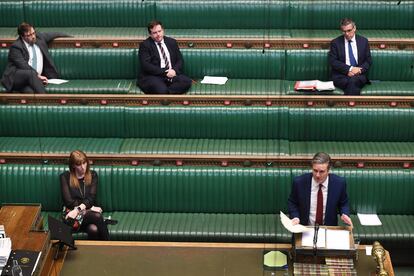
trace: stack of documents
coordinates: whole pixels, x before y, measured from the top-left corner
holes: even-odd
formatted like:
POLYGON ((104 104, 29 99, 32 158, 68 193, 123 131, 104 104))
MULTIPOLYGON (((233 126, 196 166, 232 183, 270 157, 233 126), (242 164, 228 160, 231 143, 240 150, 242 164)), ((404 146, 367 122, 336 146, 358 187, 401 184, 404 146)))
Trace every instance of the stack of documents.
POLYGON ((10 238, 0 238, 0 272, 1 272, 6 264, 11 252, 11 246, 12 246, 10 238))

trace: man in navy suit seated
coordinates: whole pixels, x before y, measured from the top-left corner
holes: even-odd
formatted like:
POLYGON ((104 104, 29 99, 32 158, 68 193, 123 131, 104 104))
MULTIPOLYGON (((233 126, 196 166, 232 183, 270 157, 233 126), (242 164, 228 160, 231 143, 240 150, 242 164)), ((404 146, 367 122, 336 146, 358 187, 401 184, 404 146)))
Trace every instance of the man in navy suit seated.
POLYGON ((345 18, 341 20, 340 27, 343 35, 331 41, 329 55, 329 63, 331 67, 331 75, 334 85, 342 89, 346 95, 360 95, 361 90, 365 84, 369 83, 367 76, 368 71, 372 62, 368 40, 364 37, 356 35, 356 26, 352 19, 345 18))
POLYGON ((182 74, 182 70, 184 62, 176 40, 170 37, 164 36, 164 30, 161 22, 154 20, 148 26, 149 37, 140 44, 139 51, 139 59, 141 70, 138 80, 137 85, 142 89, 144 93, 151 94, 181 94, 187 92, 193 81, 188 77, 182 74))
POLYGON ((338 225, 338 220, 337 215, 339 213, 343 222, 352 226, 352 222, 349 216, 350 212, 346 187, 346 182, 344 178, 330 173, 331 158, 328 154, 320 152, 315 155, 312 160, 312 173, 307 173, 294 178, 291 193, 288 200, 288 209, 293 226, 300 223, 303 225, 325 225, 334 226, 338 225))

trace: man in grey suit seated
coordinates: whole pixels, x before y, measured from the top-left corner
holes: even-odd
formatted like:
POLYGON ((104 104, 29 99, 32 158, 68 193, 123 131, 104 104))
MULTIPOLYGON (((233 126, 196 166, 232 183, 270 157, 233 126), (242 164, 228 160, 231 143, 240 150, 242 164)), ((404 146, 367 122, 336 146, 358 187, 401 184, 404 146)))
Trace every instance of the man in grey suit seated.
POLYGON ((19 37, 10 47, 8 57, 8 63, 2 77, 1 82, 8 91, 12 91, 30 93, 45 93, 45 86, 50 78, 58 78, 58 73, 48 50, 48 43, 58 37, 64 37, 69 35, 55 32, 51 33, 37 33, 31 24, 24 22, 18 26, 17 30, 19 37))

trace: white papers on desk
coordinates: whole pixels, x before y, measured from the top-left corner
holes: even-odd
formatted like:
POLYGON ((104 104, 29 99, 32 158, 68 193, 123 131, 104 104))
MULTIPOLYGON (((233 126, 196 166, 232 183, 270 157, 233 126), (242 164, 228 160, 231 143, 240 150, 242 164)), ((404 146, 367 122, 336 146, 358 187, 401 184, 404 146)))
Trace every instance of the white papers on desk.
POLYGON ((210 84, 223 85, 227 82, 228 78, 226 77, 221 77, 205 76, 201 82, 203 84, 210 84))
POLYGON ((12 246, 10 238, 1 238, 0 241, 0 270, 2 270, 6 264, 11 252, 11 246, 12 246))
POLYGON ((357 214, 360 221, 361 225, 371 226, 375 226, 382 225, 382 224, 377 214, 361 214, 359 213, 357 214))
POLYGON ((348 250, 350 249, 350 232, 347 230, 339 230, 327 229, 326 232, 326 245, 327 249, 331 249, 348 250))
POLYGON ((294 225, 292 225, 292 223, 290 219, 284 213, 280 211, 280 218, 283 225, 286 229, 292 233, 299 233, 306 232, 311 230, 311 228, 306 227, 300 224, 294 225))
POLYGON ((56 85, 62 84, 68 82, 68 80, 58 79, 48 79, 48 83, 51 84, 58 84, 56 85))
MULTIPOLYGON (((313 247, 314 239, 314 228, 310 228, 309 227, 310 231, 304 232, 302 234, 302 246, 307 247, 313 247)), ((317 248, 325 248, 326 242, 326 229, 322 228, 319 228, 318 232, 317 241, 317 245, 316 243, 317 248)))
POLYGON ((371 256, 372 252, 372 250, 373 246, 369 246, 367 245, 365 249, 365 251, 367 256, 371 256))

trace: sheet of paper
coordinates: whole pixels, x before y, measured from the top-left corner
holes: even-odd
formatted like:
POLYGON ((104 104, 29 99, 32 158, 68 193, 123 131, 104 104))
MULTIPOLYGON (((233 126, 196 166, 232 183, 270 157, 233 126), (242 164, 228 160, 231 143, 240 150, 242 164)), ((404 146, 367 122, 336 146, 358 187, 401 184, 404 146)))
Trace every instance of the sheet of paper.
POLYGON ((371 226, 375 226, 382 225, 382 224, 377 214, 363 214, 357 213, 358 217, 361 224, 362 225, 371 226))
POLYGON ((280 210, 280 218, 283 225, 286 229, 292 233, 299 233, 306 232, 311 230, 311 228, 306 227, 300 224, 294 225, 292 225, 291 219, 282 212, 280 210))
MULTIPOLYGON (((310 231, 304 232, 302 234, 302 246, 309 247, 313 247, 314 237, 314 229, 309 227, 310 231)), ((326 243, 326 230, 323 228, 319 228, 317 240, 317 248, 324 248, 326 243)))
POLYGON ((59 84, 57 85, 62 84, 68 82, 68 80, 58 79, 48 79, 48 83, 51 84, 59 84))
POLYGON ((333 81, 321 82, 323 81, 317 81, 317 82, 316 86, 317 90, 321 91, 326 90, 335 90, 335 85, 334 87, 333 81))
POLYGON ((348 230, 339 230, 327 229, 326 234, 327 243, 326 241, 327 250, 328 249, 350 250, 350 242, 349 237, 350 239, 350 234, 348 230))
POLYGON ((205 76, 201 82, 203 84, 210 84, 223 85, 227 82, 228 78, 226 77, 221 77, 205 76))
POLYGON ((366 251, 366 255, 369 256, 371 256, 372 248, 372 246, 366 246, 365 251, 366 251))

